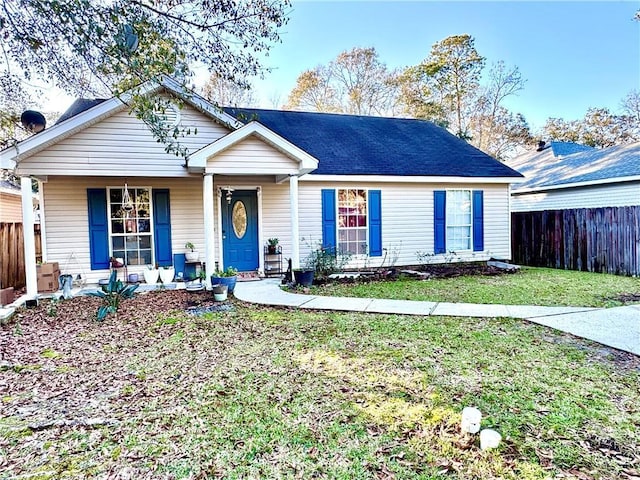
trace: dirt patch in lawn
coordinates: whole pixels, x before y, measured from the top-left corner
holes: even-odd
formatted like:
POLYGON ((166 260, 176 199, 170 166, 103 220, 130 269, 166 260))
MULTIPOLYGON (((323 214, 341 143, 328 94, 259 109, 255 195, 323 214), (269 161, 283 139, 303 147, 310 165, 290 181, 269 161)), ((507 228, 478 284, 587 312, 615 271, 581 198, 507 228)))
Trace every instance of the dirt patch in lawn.
POLYGON ((503 269, 480 262, 473 263, 458 263, 435 265, 421 265, 414 268, 419 271, 425 272, 430 274, 431 278, 449 278, 463 276, 493 276, 513 273, 513 271, 503 269))
POLYGON ((607 300, 611 300, 615 301, 620 302, 624 304, 640 303, 640 293, 633 293, 629 294, 624 294, 604 299, 607 300))

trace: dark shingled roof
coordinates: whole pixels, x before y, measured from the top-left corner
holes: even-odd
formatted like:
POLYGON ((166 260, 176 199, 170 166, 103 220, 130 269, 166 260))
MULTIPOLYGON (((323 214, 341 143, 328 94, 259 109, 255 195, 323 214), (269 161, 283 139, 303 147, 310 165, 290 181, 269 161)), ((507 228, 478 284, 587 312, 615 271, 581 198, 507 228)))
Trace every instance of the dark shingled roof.
MULTIPOLYGON (((232 108, 226 107, 225 112, 246 123, 255 120, 319 160, 319 166, 312 174, 340 175, 440 176, 479 177, 523 177, 519 173, 433 123, 422 120, 333 114, 324 113, 232 108)), ((58 124, 105 101, 104 99, 77 99, 57 121, 58 124)))
POLYGON ((54 125, 60 124, 64 121, 69 119, 89 109, 106 101, 106 99, 85 99, 81 98, 75 100, 71 106, 58 118, 54 125))
POLYGON ((319 166, 311 174, 338 175, 440 176, 479 177, 522 177, 519 173, 433 123, 421 120, 304 112, 251 109, 239 109, 226 107, 224 111, 246 123, 255 120, 319 160, 319 166))

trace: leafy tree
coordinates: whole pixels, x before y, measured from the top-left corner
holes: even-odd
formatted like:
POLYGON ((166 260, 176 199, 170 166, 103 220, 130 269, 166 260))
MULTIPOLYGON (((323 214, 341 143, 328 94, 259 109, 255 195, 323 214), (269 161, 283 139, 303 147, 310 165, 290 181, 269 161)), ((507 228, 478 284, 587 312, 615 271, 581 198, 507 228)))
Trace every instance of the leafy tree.
POLYGON ((510 112, 504 105, 505 100, 523 89, 525 82, 517 67, 507 68, 503 62, 498 62, 492 66, 485 84, 481 85, 481 77, 486 61, 475 49, 473 38, 467 34, 449 37, 433 45, 429 56, 420 65, 408 67, 398 78, 400 86, 400 99, 408 115, 436 122, 496 158, 504 160, 519 146, 529 142, 531 137, 529 127, 523 115, 510 112))
POLYGON ((232 81, 225 79, 214 73, 210 77, 202 89, 202 94, 206 99, 219 106, 246 107, 252 107, 256 105, 257 101, 251 86, 242 86, 232 81))
POLYGON ((399 89, 399 103, 403 106, 403 111, 413 117, 431 121, 443 127, 448 127, 449 123, 446 109, 442 103, 435 97, 431 88, 424 79, 425 72, 421 66, 413 66, 405 69, 402 73, 395 77, 395 81, 399 89))
POLYGON ((531 141, 530 129, 523 115, 510 112, 502 105, 505 99, 523 89, 525 83, 517 67, 507 68, 503 62, 498 62, 490 69, 488 84, 480 89, 479 94, 475 100, 473 109, 470 114, 469 129, 471 136, 470 142, 480 149, 499 159, 504 160, 518 147, 531 141))
MULTIPOLYGON (((26 132, 20 127, 20 115, 29 106, 29 99, 18 78, 13 75, 0 75, 0 150, 6 147, 11 142, 26 137, 26 132)), ((0 180, 5 179, 16 181, 16 178, 8 172, 4 171, 0 171, 0 180)))
POLYGON ((623 100, 621 104, 622 108, 624 114, 630 117, 630 121, 640 123, 640 90, 631 90, 623 100))
POLYGON ((558 118, 548 118, 541 135, 552 140, 575 142, 599 148, 603 148, 635 141, 640 141, 640 119, 638 112, 634 112, 634 103, 638 98, 635 92, 631 92, 623 102, 625 113, 621 115, 613 114, 608 108, 589 108, 583 119, 579 120, 566 121, 558 118))
POLYGON ((572 142, 579 143, 581 136, 579 121, 576 120, 572 121, 565 121, 564 119, 552 117, 547 119, 542 132, 542 137, 551 139, 552 140, 572 142))
POLYGON ((363 115, 380 115, 392 113, 396 102, 397 85, 394 81, 394 76, 380 60, 375 48, 355 48, 341 53, 325 67, 321 65, 300 74, 294 88, 289 95, 286 107, 292 109, 300 109, 325 112, 336 112, 363 115))
POLYGON ((341 112, 336 90, 330 85, 331 79, 331 74, 329 68, 322 66, 317 66, 312 70, 308 70, 299 75, 294 88, 289 95, 285 108, 292 109, 299 109, 307 111, 330 112, 341 112))
MULTIPOLYGON (((140 0, 117 0, 105 1, 83 0, 0 0, 0 33, 4 55, 0 57, 0 77, 19 77, 25 80, 52 80, 60 87, 73 94, 101 96, 122 93, 162 74, 170 75, 186 83, 190 75, 190 66, 197 62, 223 78, 247 87, 247 78, 260 72, 259 57, 279 38, 278 30, 286 21, 287 0, 155 0, 151 2, 140 0)), ((159 97, 147 98, 138 90, 134 90, 134 95, 129 104, 136 115, 148 123, 159 140, 167 142, 167 150, 185 155, 184 149, 170 139, 186 132, 167 131, 162 122, 162 111, 167 107, 159 97)))
MULTIPOLYGON (((430 54, 422 63, 415 67, 411 67, 404 75, 405 79, 414 84, 404 88, 404 94, 417 93, 426 99, 427 112, 444 113, 448 128, 461 138, 470 139, 471 135, 469 128, 470 113, 473 109, 485 60, 475 49, 474 40, 471 36, 466 34, 448 37, 432 46, 430 54), (432 105, 439 106, 433 110, 432 105)), ((421 113, 420 109, 411 111, 412 106, 420 105, 420 98, 410 97, 403 97, 403 102, 407 107, 407 112, 417 117, 421 113)))

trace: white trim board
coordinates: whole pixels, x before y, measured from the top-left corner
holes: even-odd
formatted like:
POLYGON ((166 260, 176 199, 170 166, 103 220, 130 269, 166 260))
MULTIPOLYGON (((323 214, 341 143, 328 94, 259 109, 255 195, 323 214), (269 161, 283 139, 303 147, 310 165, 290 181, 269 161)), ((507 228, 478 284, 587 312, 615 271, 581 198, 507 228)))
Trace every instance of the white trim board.
POLYGON ((444 184, 448 183, 455 184, 509 184, 521 182, 523 179, 516 177, 464 177, 442 176, 407 176, 375 175, 324 175, 308 174, 300 177, 300 181, 313 182, 349 182, 372 183, 429 183, 444 184))

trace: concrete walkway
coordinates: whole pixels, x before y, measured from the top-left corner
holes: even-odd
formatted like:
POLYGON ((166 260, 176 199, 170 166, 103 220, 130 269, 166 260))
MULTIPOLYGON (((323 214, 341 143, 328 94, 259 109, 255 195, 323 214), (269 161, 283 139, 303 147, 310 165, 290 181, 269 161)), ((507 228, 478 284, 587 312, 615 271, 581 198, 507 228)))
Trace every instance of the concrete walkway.
POLYGON ((280 280, 276 278, 250 282, 238 282, 234 292, 235 297, 245 302, 276 306, 282 306, 315 310, 330 310, 370 313, 417 315, 433 315, 479 317, 510 317, 523 319, 638 355, 640 355, 640 305, 628 306, 605 309, 595 308, 500 305, 453 303, 345 297, 332 297, 291 293, 285 291, 280 288, 280 280))

